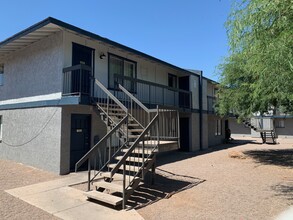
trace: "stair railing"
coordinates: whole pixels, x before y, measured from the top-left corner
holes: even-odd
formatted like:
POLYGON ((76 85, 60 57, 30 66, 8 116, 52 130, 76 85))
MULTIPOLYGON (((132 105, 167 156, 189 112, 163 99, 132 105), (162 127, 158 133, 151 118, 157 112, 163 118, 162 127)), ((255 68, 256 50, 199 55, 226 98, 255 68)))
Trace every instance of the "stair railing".
POLYGON ((119 123, 115 125, 115 127, 108 132, 105 136, 86 153, 75 165, 75 172, 77 172, 77 169, 81 166, 88 160, 88 191, 90 191, 90 184, 95 178, 99 174, 104 170, 107 166, 127 144, 127 142, 121 142, 121 139, 119 138, 120 132, 120 128, 126 124, 128 119, 128 115, 126 115, 119 123), (94 173, 93 177, 91 178, 92 167, 93 167, 94 173), (96 162, 98 158, 98 163, 96 162))
MULTIPOLYGON (((99 109, 102 113, 106 122, 107 126, 113 127, 114 126, 119 122, 115 116, 120 115, 118 116, 124 117, 129 114, 128 113, 128 109, 110 92, 101 82, 96 79, 95 78, 95 83, 98 87, 95 87, 95 92, 94 92, 97 105, 99 109), (115 115, 110 115, 110 113, 112 113, 115 115)), ((121 128, 120 132, 124 133, 125 137, 128 139, 128 135, 126 129, 121 128)))
POLYGON ((149 109, 142 103, 132 94, 120 84, 118 85, 119 89, 123 92, 119 94, 120 101, 121 99, 122 101, 128 110, 128 112, 134 121, 135 121, 143 128, 144 128, 149 124, 151 117, 149 109))

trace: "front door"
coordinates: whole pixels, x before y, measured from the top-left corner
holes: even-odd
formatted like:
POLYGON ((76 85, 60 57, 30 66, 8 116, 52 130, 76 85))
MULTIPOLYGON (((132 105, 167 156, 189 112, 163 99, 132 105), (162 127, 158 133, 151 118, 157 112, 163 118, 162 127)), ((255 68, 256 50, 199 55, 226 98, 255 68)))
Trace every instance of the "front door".
MULTIPOLYGON (((86 70, 77 70, 72 72, 72 93, 81 93, 82 98, 81 96, 82 101, 85 100, 87 101, 87 96, 90 96, 91 87, 90 78, 92 74, 90 71, 86 70)), ((92 66, 93 61, 94 49, 81 45, 74 43, 73 42, 72 49, 72 66, 83 64, 88 66, 92 68, 92 73, 93 71, 93 64, 92 66)))
POLYGON ((181 118, 179 119, 180 125, 180 150, 183 151, 190 151, 189 146, 189 118, 181 118))
MULTIPOLYGON (((71 117, 71 130, 70 151, 70 169, 74 171, 75 165, 75 163, 79 161, 90 149, 91 126, 91 115, 76 114, 72 114, 71 117)), ((83 167, 87 167, 85 163, 83 167)))

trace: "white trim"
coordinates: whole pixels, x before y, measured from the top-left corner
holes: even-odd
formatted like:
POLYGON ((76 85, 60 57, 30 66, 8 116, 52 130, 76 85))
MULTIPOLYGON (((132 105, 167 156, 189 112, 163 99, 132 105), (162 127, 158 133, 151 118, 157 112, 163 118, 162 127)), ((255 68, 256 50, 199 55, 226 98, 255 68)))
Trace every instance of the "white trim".
POLYGON ((35 96, 28 97, 15 99, 11 99, 3 101, 0 101, 0 105, 14 104, 30 102, 41 101, 52 100, 61 99, 62 94, 60 93, 62 92, 57 92, 59 93, 53 93, 45 95, 35 96))

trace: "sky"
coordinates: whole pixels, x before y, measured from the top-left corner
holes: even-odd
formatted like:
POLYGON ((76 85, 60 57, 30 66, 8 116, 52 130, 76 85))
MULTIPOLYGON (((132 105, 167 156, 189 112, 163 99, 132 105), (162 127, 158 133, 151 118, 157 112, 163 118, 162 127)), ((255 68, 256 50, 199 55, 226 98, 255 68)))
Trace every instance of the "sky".
POLYGON ((182 68, 189 69, 202 70, 204 76, 217 81, 218 77, 216 68, 223 59, 228 53, 228 45, 226 31, 224 24, 229 14, 232 0, 102 0, 11 0, 7 1, 1 1, 0 26, 0 42, 24 29, 50 16, 117 42, 182 68))

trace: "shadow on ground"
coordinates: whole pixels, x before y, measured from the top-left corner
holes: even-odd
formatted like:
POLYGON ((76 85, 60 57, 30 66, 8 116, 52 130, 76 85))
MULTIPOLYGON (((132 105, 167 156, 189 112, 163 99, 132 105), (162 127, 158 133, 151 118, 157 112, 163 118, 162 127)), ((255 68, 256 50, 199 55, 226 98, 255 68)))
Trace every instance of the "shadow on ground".
POLYGON ((280 196, 285 198, 289 201, 289 205, 293 205, 293 181, 288 182, 290 183, 284 183, 273 186, 272 189, 276 192, 275 194, 276 196, 280 196))
POLYGON ((254 150, 244 151, 243 153, 249 157, 250 157, 256 161, 258 163, 266 165, 275 165, 289 168, 293 168, 293 149, 269 149, 267 150, 254 150))
POLYGON ((262 143, 260 143, 250 140, 233 140, 228 143, 210 147, 210 148, 203 150, 194 152, 174 151, 169 152, 161 153, 157 156, 157 164, 158 166, 183 160, 210 153, 235 147, 247 144, 254 144, 258 145, 262 143))
POLYGON ((148 184, 144 184, 138 187, 134 194, 131 197, 128 202, 128 205, 135 209, 139 209, 156 202, 162 199, 167 199, 174 195, 178 193, 196 186, 206 181, 204 180, 189 176, 180 175, 176 174, 157 168, 157 171, 155 179, 155 184, 152 185, 148 184))

